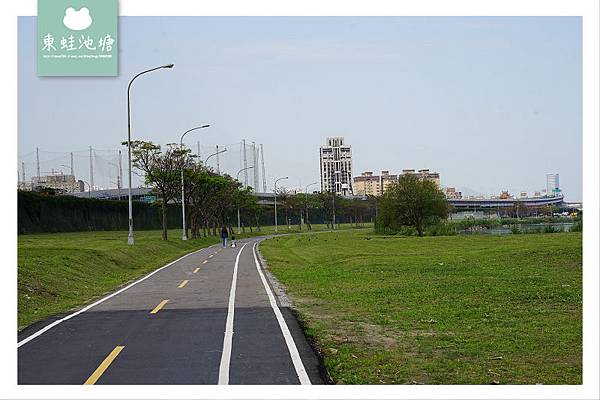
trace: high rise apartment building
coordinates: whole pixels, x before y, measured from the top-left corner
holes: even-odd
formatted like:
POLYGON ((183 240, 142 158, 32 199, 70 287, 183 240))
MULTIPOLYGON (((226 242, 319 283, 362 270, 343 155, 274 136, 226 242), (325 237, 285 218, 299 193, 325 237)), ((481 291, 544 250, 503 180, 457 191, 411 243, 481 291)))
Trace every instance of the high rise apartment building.
POLYGON ((326 144, 320 147, 320 170, 321 192, 333 192, 339 195, 348 196, 353 194, 352 175, 352 153, 351 146, 344 143, 344 137, 330 137, 326 139, 326 144))
POLYGON ((372 171, 364 171, 360 176, 354 177, 354 193, 359 196, 377 196, 381 194, 381 184, 380 176, 374 175, 372 171))
POLYGON ((559 175, 557 174, 546 174, 546 195, 552 197, 554 197, 560 195, 559 175))
POLYGON ((413 169, 404 169, 400 175, 392 174, 387 170, 383 170, 380 175, 373 175, 372 171, 363 172, 360 176, 354 177, 354 194, 361 196, 379 196, 384 194, 391 185, 399 180, 402 175, 413 175, 421 179, 433 181, 440 188, 440 175, 436 172, 432 172, 428 169, 421 169, 417 171, 413 169))

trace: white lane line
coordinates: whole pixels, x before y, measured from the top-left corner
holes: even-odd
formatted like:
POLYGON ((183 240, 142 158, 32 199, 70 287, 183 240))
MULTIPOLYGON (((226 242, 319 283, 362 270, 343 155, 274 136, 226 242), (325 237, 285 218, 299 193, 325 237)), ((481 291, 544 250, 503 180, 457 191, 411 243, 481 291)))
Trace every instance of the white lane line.
POLYGON ((300 382, 303 385, 311 385, 311 383, 304 366, 292 336, 277 304, 274 296, 261 269, 256 253, 256 241, 253 246, 253 254, 256 267, 268 297, 272 309, 273 309, 286 343, 295 369, 300 382))
POLYGON ((233 329, 235 302, 235 298, 237 282, 237 275, 240 256, 246 244, 244 244, 238 253, 235 261, 229 299, 227 320, 226 321, 226 326, 224 338, 222 355, 220 364, 218 385, 225 385, 229 384, 229 373, 231 354, 232 349, 233 329))
POLYGON ((172 265, 189 256, 204 250, 206 249, 204 248, 187 254, 172 262, 157 269, 140 279, 117 291, 87 306, 82 309, 53 322, 19 342, 17 344, 17 348, 25 344, 46 332, 52 328, 67 320, 68 320, 90 309, 119 294, 139 283, 147 279, 158 272, 172 265))

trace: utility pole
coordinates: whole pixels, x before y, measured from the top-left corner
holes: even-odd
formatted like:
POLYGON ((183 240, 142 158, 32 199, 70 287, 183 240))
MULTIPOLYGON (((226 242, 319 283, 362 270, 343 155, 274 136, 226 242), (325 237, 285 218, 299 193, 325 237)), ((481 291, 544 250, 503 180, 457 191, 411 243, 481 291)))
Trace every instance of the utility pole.
POLYGON ((73 156, 73 152, 70 152, 70 171, 71 175, 75 176, 74 175, 74 167, 73 156))
POLYGON ((216 145, 216 156, 217 170, 217 174, 220 175, 220 168, 219 151, 219 147, 220 146, 216 145))
POLYGON ((262 167, 263 187, 263 193, 267 193, 266 179, 264 161, 264 153, 263 144, 260 144, 261 161, 262 167))
POLYGON ((119 200, 121 199, 121 195, 122 181, 123 177, 122 176, 122 163, 121 150, 119 150, 118 153, 119 157, 118 164, 118 170, 119 168, 118 175, 118 179, 117 184, 118 182, 118 192, 119 200))
POLYGON ((93 188, 89 191, 93 190, 94 185, 93 170, 93 154, 92 156, 93 151, 91 146, 89 146, 89 150, 90 168, 90 187, 93 188))
POLYGON ((333 214, 332 229, 336 230, 335 229, 336 223, 335 206, 335 198, 336 194, 337 193, 333 192, 332 202, 333 214))
POLYGON ((201 158, 200 147, 200 143, 201 142, 197 141, 197 163, 199 166, 201 158))
POLYGON ((242 142, 243 152, 243 158, 244 178, 244 186, 245 188, 248 187, 248 181, 247 164, 246 145, 245 140, 244 138, 242 142))
POLYGON ((288 179, 288 177, 281 177, 283 178, 279 178, 274 181, 274 215, 275 229, 275 233, 279 232, 278 231, 277 209, 277 183, 278 181, 288 179))
POLYGON ((39 149, 40 148, 36 147, 36 159, 37 175, 38 183, 40 179, 40 170, 39 153, 39 149))
POLYGON ((260 158, 259 149, 257 146, 255 154, 255 174, 256 184, 257 186, 255 191, 259 193, 260 181, 259 162, 259 156, 260 158))
POLYGON ((253 188, 255 193, 258 192, 258 170, 257 165, 256 146, 254 140, 252 143, 252 149, 253 161, 252 166, 253 164, 254 181, 253 188))

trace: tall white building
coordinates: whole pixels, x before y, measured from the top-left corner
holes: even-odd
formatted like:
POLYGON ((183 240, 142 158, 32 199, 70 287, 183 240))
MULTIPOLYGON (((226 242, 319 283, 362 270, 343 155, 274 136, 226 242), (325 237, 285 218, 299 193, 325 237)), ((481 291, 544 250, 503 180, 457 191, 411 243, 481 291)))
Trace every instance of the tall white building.
POLYGON ((560 195, 559 175, 560 174, 546 174, 546 195, 552 197, 560 195))
POLYGON ((352 155, 351 146, 344 143, 344 137, 330 137, 326 139, 326 144, 320 147, 320 169, 321 191, 326 192, 334 192, 339 195, 345 196, 353 194, 352 181, 352 155))

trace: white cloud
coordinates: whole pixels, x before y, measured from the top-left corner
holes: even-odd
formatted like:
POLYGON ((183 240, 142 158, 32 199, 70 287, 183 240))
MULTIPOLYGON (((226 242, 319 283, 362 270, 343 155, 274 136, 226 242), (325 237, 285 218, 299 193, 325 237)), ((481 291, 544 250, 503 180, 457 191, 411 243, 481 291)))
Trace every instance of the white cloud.
POLYGON ((84 7, 77 11, 70 7, 66 9, 64 19, 63 17, 63 22, 66 27, 71 30, 77 30, 75 31, 83 30, 89 27, 92 23, 92 19, 89 13, 89 9, 84 7))

